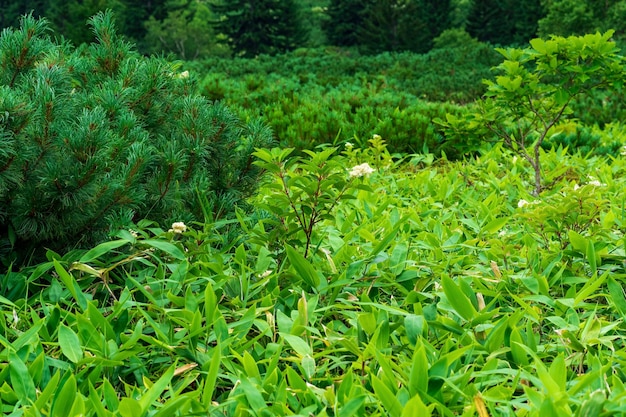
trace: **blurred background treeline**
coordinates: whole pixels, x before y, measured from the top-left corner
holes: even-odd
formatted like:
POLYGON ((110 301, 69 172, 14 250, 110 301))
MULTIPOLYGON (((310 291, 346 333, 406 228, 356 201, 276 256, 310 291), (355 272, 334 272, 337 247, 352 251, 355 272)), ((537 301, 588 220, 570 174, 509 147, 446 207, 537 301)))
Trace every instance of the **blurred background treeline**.
POLYGON ((162 53, 186 60, 217 56, 234 56, 253 57, 262 54, 277 54, 300 48, 331 46, 351 48, 362 54, 376 54, 389 51, 429 52, 435 45, 435 39, 447 30, 462 30, 479 41, 501 46, 520 45, 537 36, 581 34, 615 28, 617 40, 623 38, 626 25, 626 1, 588 0, 227 0, 0 0, 0 27, 18 26, 20 15, 32 12, 36 17, 47 17, 55 31, 76 45, 93 40, 93 35, 85 23, 88 18, 103 9, 112 9, 117 17, 118 30, 134 43, 141 54, 162 53))

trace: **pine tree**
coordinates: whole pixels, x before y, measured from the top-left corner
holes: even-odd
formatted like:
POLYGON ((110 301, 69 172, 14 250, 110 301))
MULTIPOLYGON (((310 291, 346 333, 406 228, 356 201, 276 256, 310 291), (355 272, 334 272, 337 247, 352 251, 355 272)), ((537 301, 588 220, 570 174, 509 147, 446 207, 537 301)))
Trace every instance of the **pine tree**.
POLYGON ((331 0, 326 12, 329 19, 324 23, 323 28, 329 44, 336 46, 350 47, 358 44, 359 38, 356 30, 364 25, 364 10, 373 3, 373 0, 331 0))
POLYGON ((243 123, 223 105, 210 103, 194 93, 193 81, 175 65, 158 58, 143 58, 118 36, 113 25, 111 13, 96 14, 90 21, 98 42, 77 48, 53 42, 48 36, 48 22, 25 17, 19 29, 4 31, 0 37, 0 211, 0 243, 22 252, 44 247, 60 250, 92 244, 106 237, 110 229, 128 226, 137 220, 149 218, 167 227, 174 221, 201 221, 206 210, 212 209, 215 217, 225 216, 253 192, 260 172, 252 163, 252 150, 270 144, 272 136, 268 126, 256 121, 243 123))
POLYGON ((356 29, 359 46, 365 51, 371 53, 376 53, 384 51, 401 51, 426 52, 432 48, 434 38, 450 26, 451 2, 447 0, 379 0, 368 4, 362 13, 363 21, 362 26, 356 29))
POLYGON ((481 41, 504 46, 516 44, 525 44, 537 34, 539 20, 544 16, 544 9, 542 5, 542 0, 473 0, 467 19, 466 29, 469 34, 481 41))
POLYGON ((467 19, 466 30, 471 36, 483 42, 488 42, 498 45, 506 45, 510 44, 513 38, 515 31, 512 11, 505 6, 501 0, 473 0, 467 19))
POLYGON ((236 54, 247 57, 252 57, 262 54, 274 54, 288 51, 303 45, 306 40, 307 34, 304 29, 298 3, 294 0, 231 0, 212 5, 213 11, 218 19, 215 23, 216 31, 227 36, 229 45, 236 54))

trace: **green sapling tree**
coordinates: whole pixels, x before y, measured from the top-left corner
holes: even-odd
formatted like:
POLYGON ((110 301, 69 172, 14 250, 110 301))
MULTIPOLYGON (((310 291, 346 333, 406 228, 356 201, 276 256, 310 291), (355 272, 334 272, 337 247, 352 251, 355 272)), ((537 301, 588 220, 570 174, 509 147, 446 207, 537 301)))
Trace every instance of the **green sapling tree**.
POLYGON ((90 21, 96 39, 94 43, 77 48, 50 40, 47 21, 26 16, 19 29, 4 29, 0 38, 0 239, 5 249, 23 252, 45 247, 57 250, 92 244, 106 237, 111 228, 125 227, 142 218, 149 218, 167 226, 176 221, 186 222, 225 215, 254 191, 261 169, 252 163, 254 150, 272 143, 271 129, 259 121, 244 123, 225 107, 196 95, 193 80, 177 65, 158 58, 143 58, 117 35, 110 12, 95 15, 90 21))
POLYGON ((555 129, 559 123, 573 115, 570 105, 576 97, 600 88, 622 88, 624 76, 624 58, 618 54, 618 49, 611 39, 612 30, 602 34, 598 33, 581 36, 562 37, 553 36, 550 40, 534 39, 530 41, 530 47, 524 48, 497 49, 506 59, 496 68, 500 73, 494 81, 486 81, 488 89, 484 97, 477 104, 477 111, 464 118, 448 115, 445 122, 440 121, 451 136, 485 139, 495 137, 521 156, 530 164, 534 172, 533 194, 538 195, 543 189, 540 153, 542 143, 555 129))

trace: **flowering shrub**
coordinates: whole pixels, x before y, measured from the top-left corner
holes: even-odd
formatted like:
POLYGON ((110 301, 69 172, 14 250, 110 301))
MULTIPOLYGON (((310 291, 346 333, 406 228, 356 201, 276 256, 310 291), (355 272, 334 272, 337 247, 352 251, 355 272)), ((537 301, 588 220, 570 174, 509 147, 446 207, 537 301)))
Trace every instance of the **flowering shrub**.
MULTIPOLYGON (((357 189, 370 190, 364 182, 357 183, 354 179, 368 176, 375 171, 367 163, 359 164, 346 173, 344 168, 345 158, 334 155, 338 148, 328 148, 320 152, 305 151, 306 157, 289 157, 294 149, 285 149, 259 150, 254 154, 259 160, 256 164, 269 172, 270 176, 260 191, 260 196, 257 200, 259 207, 266 210, 274 216, 272 232, 263 240, 267 242, 285 242, 297 247, 302 247, 306 258, 309 254, 312 246, 316 244, 318 223, 332 219, 334 208, 341 202, 355 198, 353 191, 357 189)), ((261 229, 258 235, 263 236, 267 230, 261 229)))

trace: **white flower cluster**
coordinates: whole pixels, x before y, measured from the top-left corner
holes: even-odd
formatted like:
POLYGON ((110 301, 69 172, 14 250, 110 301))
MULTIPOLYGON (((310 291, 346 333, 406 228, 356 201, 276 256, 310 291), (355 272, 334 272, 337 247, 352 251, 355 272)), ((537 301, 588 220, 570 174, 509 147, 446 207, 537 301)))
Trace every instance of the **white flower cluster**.
POLYGON ((523 199, 519 200, 519 201, 517 205, 519 209, 529 205, 539 204, 541 202, 537 200, 530 202, 526 200, 523 199))
MULTIPOLYGON (((608 185, 606 184, 601 182, 593 177, 590 176, 587 185, 590 185, 594 187, 604 187, 608 185)), ((577 184, 575 184, 573 188, 575 190, 577 190, 582 187, 577 184)))
POLYGON ((168 232, 173 232, 177 234, 181 234, 185 232, 187 230, 187 226, 182 222, 176 222, 172 224, 172 228, 168 230, 170 231, 168 232))
POLYGON ((349 173, 350 177, 357 178, 365 176, 367 176, 375 171, 372 167, 370 167, 368 163, 364 163, 353 167, 349 173))

